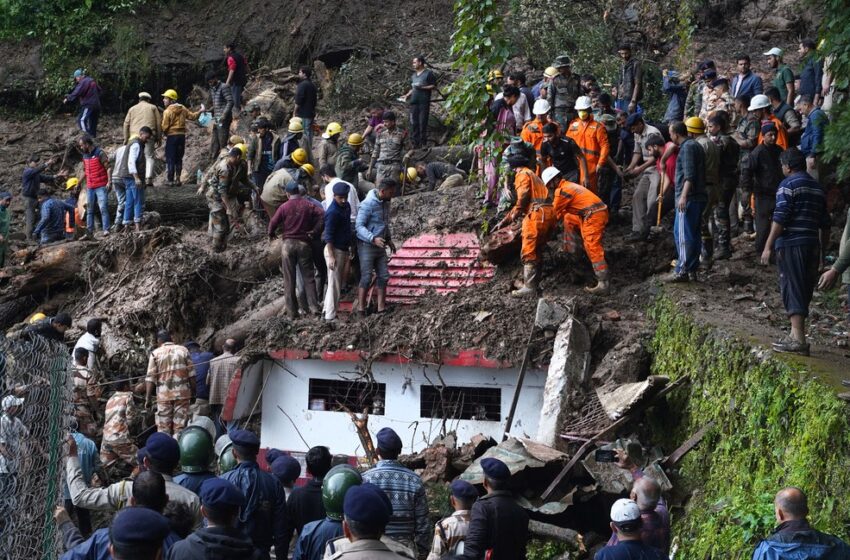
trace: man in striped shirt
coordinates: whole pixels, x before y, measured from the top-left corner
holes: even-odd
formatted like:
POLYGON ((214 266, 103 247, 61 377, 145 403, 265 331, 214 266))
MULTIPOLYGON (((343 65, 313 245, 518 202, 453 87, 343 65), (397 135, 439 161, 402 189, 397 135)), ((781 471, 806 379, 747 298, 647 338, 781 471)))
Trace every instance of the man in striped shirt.
POLYGON ((825 192, 821 185, 806 172, 805 156, 796 148, 791 148, 781 153, 780 160, 785 178, 778 187, 772 225, 766 245, 761 257, 761 263, 767 266, 774 251, 779 270, 780 293, 791 324, 791 334, 772 344, 774 351, 809 355, 809 345, 806 340, 805 323, 817 278, 822 255, 822 248, 828 244, 830 223, 825 192))
POLYGON ((363 473, 363 481, 377 486, 386 493, 392 503, 392 515, 385 531, 386 535, 419 552, 430 550, 432 533, 429 522, 427 500, 424 486, 419 476, 396 460, 402 451, 402 442, 397 433, 390 428, 382 428, 377 435, 377 451, 380 459, 374 468, 363 473))

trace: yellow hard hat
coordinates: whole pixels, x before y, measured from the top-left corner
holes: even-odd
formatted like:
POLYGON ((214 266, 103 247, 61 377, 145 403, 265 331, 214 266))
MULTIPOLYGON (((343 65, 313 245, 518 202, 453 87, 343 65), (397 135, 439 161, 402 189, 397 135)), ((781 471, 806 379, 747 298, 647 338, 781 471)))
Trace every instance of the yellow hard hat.
POLYGON ((689 133, 699 134, 703 134, 705 131, 705 125, 703 121, 700 117, 693 116, 686 119, 685 124, 686 128, 689 133))
POLYGON ((488 74, 488 80, 490 80, 504 78, 502 71, 498 69, 493 69, 495 70, 491 70, 488 74))
POLYGON ((39 321, 46 319, 47 317, 44 313, 38 312, 34 314, 28 319, 28 324, 33 324, 39 321))
POLYGON ((558 70, 554 67, 551 66, 546 68, 544 72, 544 76, 551 78, 552 78, 558 75, 558 70))
POLYGON ((351 133, 348 138, 348 144, 355 146, 360 146, 365 142, 364 138, 361 134, 357 133, 351 133))
MULTIPOLYGON (((408 167, 406 171, 406 180, 409 182, 418 182, 419 177, 417 170, 413 167, 408 167)), ((400 175, 400 180, 403 181, 405 180, 405 174, 403 171, 400 175)))
POLYGON ((78 186, 79 182, 79 181, 76 177, 72 177, 67 180, 65 185, 65 189, 68 190, 72 189, 78 186))
POLYGON ((492 95, 494 92, 495 91, 492 85, 488 83, 487 85, 486 83, 486 90, 488 94, 492 95))
POLYGON ((295 117, 289 121, 288 132, 293 133, 299 133, 304 131, 303 121, 299 118, 295 117))
POLYGON ((167 89, 162 95, 162 97, 170 99, 175 101, 178 99, 178 95, 175 89, 167 89))
POLYGON ((329 138, 335 135, 340 134, 343 130, 341 124, 334 122, 329 123, 323 136, 325 138, 329 138))
POLYGON ((315 169, 313 165, 309 163, 304 163, 306 164, 301 165, 300 169, 307 173, 310 177, 314 177, 315 169))
POLYGON ((302 148, 297 148, 299 149, 294 150, 291 156, 292 161, 296 164, 300 166, 304 165, 308 160, 307 156, 307 152, 302 148))
POLYGON ((248 148, 246 144, 242 143, 238 143, 234 145, 234 149, 235 148, 239 149, 242 154, 243 159, 247 156, 248 148))

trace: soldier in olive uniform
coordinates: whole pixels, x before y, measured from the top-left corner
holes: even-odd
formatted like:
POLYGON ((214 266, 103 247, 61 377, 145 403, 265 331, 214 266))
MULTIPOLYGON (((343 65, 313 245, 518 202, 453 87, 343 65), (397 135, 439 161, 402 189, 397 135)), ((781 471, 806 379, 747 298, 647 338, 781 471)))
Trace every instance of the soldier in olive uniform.
POLYGON ((571 73, 571 59, 566 54, 557 57, 553 65, 559 72, 546 87, 546 98, 553 109, 553 117, 559 123, 561 130, 566 130, 569 123, 573 121, 577 116, 575 109, 576 100, 581 94, 581 85, 579 77, 571 73))
POLYGON ((206 185, 206 196, 210 211, 210 226, 213 239, 214 250, 220 252, 226 249, 228 236, 230 232, 231 224, 236 228, 239 224, 239 217, 242 200, 250 200, 250 193, 257 190, 256 186, 248 179, 247 166, 242 160, 242 151, 238 148, 232 148, 225 159, 216 164, 215 172, 208 179, 206 185))
POLYGON ((407 138, 407 132, 400 129, 396 126, 396 114, 390 110, 383 113, 384 128, 377 138, 375 147, 372 153, 370 168, 377 163, 375 184, 380 184, 383 179, 397 179, 402 170, 407 138))

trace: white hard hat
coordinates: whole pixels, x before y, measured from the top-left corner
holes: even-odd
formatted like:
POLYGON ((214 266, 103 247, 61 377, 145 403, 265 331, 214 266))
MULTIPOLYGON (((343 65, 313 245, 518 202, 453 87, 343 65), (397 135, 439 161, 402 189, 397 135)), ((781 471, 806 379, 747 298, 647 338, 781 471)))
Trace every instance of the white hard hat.
POLYGON ((752 97, 750 105, 747 111, 752 111, 768 107, 770 106, 770 100, 766 95, 760 94, 752 97))
POLYGON ((587 96, 581 96, 576 100, 575 105, 575 110, 586 110, 591 108, 592 104, 591 98, 587 96))
POLYGON ((762 53, 766 56, 771 56, 782 57, 783 55, 783 50, 779 48, 775 47, 773 47, 768 51, 764 53, 762 53))
POLYGON ((2 407, 4 411, 8 410, 9 408, 23 405, 25 399, 9 395, 2 399, 2 407))
POLYGON ((625 523, 635 521, 641 518, 641 513, 636 501, 629 499, 618 499, 612 506, 610 514, 611 521, 615 523, 625 523))
POLYGON ((560 172, 556 167, 550 166, 543 170, 542 175, 542 179, 544 184, 548 184, 551 179, 559 174, 560 172))
POLYGON ((549 102, 545 99, 539 99, 535 101, 533 108, 533 115, 543 115, 548 113, 551 109, 549 102))

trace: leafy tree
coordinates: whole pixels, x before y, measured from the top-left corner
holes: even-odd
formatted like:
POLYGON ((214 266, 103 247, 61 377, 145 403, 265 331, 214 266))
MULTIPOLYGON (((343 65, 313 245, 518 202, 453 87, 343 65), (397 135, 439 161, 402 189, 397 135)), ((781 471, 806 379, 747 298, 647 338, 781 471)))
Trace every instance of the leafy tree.
POLYGON ((830 115, 830 122, 825 131, 824 148, 826 159, 835 165, 839 179, 850 178, 850 144, 846 141, 850 132, 850 108, 846 102, 846 94, 850 81, 850 13, 845 2, 841 0, 823 0, 824 13, 829 15, 824 18, 821 28, 822 42, 818 49, 819 55, 825 58, 828 70, 833 77, 833 84, 836 91, 830 115))

